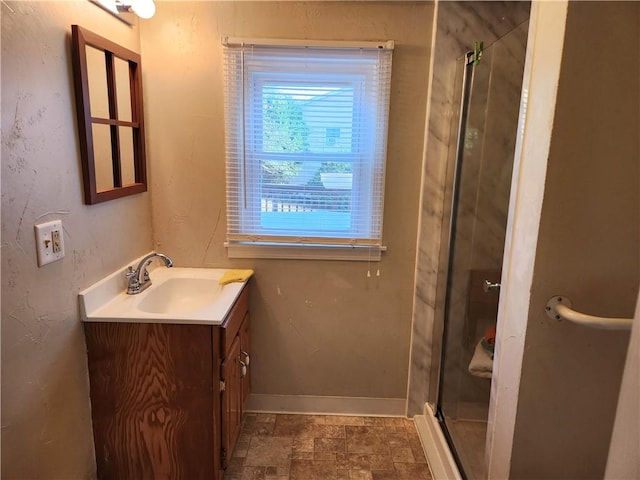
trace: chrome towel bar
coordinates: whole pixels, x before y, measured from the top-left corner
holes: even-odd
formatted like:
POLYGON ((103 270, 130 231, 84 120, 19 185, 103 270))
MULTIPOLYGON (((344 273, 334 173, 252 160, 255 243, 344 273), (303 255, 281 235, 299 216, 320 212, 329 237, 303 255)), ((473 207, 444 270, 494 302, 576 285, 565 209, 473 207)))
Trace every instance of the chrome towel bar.
POLYGON ((594 328, 613 330, 630 330, 633 320, 632 318, 615 318, 601 317, 584 314, 571 309, 572 303, 566 296, 553 296, 547 303, 545 308, 547 316, 555 320, 560 320, 565 319, 570 321, 576 323, 594 328))

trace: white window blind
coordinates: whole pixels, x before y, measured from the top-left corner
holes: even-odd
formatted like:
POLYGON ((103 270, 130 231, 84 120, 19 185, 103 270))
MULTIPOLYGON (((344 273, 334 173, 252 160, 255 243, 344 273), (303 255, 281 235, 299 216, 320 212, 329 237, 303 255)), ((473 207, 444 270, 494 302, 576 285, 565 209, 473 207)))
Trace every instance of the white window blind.
POLYGON ((293 245, 381 249, 384 181, 392 51, 387 44, 340 47, 334 41, 330 47, 315 46, 249 44, 242 42, 238 44, 228 43, 224 49, 228 245, 286 246, 293 245))

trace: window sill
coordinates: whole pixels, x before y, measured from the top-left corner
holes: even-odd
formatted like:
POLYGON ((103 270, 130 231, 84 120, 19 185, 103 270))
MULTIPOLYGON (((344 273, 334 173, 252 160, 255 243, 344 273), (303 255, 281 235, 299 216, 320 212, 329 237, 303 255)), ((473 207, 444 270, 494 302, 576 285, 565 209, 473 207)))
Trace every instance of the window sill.
POLYGON ((252 258, 275 259, 296 259, 319 260, 362 261, 380 261, 382 252, 386 251, 386 246, 369 247, 365 246, 335 245, 320 245, 274 244, 233 242, 225 244, 229 258, 252 258))

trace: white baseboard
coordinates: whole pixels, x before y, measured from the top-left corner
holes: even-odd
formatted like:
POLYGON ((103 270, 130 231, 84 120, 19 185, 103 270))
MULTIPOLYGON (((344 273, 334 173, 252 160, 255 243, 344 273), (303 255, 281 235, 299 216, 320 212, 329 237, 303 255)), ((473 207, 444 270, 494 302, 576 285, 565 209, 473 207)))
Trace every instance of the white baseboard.
POLYGON ((434 480, 461 480, 462 478, 447 443, 439 424, 429 404, 425 404, 424 415, 416 415, 414 418, 416 425, 427 459, 434 480))
POLYGON ((318 414, 345 415, 370 416, 406 416, 406 399, 402 398, 341 397, 327 396, 285 395, 250 394, 246 410, 250 412, 277 413, 318 414))

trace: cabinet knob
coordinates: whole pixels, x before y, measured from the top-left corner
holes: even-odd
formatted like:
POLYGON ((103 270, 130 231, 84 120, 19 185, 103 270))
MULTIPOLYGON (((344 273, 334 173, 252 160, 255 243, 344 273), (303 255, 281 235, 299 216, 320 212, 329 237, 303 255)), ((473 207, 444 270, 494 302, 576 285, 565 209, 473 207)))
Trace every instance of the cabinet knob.
POLYGON ((243 362, 247 365, 245 366, 249 366, 250 362, 250 358, 249 354, 245 351, 241 351, 241 354, 245 357, 245 361, 243 362))
POLYGON ((242 361, 240 361, 241 369, 241 377, 245 377, 247 373, 247 364, 246 364, 242 361))

